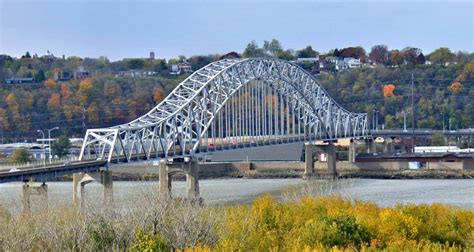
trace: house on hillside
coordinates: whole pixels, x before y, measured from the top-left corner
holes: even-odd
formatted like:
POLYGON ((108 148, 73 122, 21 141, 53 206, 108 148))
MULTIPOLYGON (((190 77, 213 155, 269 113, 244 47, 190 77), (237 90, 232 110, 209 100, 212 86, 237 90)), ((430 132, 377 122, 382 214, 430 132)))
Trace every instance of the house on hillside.
POLYGON ((303 58, 297 58, 296 61, 298 63, 318 63, 319 61, 319 55, 315 56, 317 57, 303 58))
POLYGON ((85 66, 78 66, 73 72, 73 78, 76 80, 82 80, 86 78, 91 77, 90 71, 87 70, 83 67, 85 66))
POLYGON ((59 81, 68 81, 72 79, 73 77, 73 76, 72 72, 64 70, 62 71, 54 72, 54 80, 59 81))
POLYGON ((362 64, 360 61, 360 59, 349 57, 350 58, 336 59, 335 66, 337 71, 348 69, 359 68, 363 65, 362 64))
POLYGON ((114 76, 119 77, 129 77, 136 78, 141 77, 152 76, 158 74, 154 71, 140 70, 128 70, 126 71, 120 71, 114 76))
POLYGON ((193 71, 193 70, 190 64, 186 62, 181 62, 183 63, 175 64, 170 65, 170 74, 174 75, 178 75, 184 73, 192 73, 193 71))
POLYGON ((35 83, 35 79, 32 77, 24 77, 20 78, 16 77, 9 77, 11 78, 6 78, 5 81, 6 84, 20 84, 31 83, 35 83))

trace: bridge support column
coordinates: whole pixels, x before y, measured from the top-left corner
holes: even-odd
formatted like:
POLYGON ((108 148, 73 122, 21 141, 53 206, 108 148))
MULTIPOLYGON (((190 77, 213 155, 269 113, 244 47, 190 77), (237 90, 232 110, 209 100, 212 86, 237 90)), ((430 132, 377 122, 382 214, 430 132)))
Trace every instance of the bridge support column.
POLYGON ((186 172, 186 186, 187 198, 191 199, 200 198, 199 186, 199 182, 198 178, 199 174, 199 166, 197 162, 198 161, 190 161, 188 165, 188 170, 184 172, 186 172))
POLYGON ((113 181, 112 172, 108 170, 106 171, 100 171, 100 182, 104 187, 104 205, 108 207, 112 206, 113 202, 113 181))
POLYGON ((32 183, 25 183, 22 187, 22 212, 25 213, 30 212, 31 208, 31 204, 30 200, 31 196, 35 194, 40 196, 41 197, 41 201, 43 205, 43 209, 47 209, 48 207, 48 185, 43 182, 42 184, 38 185, 36 185, 32 183))
POLYGON ((161 160, 159 168, 159 187, 160 195, 166 197, 171 197, 171 174, 181 172, 186 175, 186 197, 189 199, 200 199, 199 184, 199 179, 198 181, 199 173, 199 166, 198 161, 192 160, 185 162, 172 163, 172 162, 167 163, 165 160, 161 160))
POLYGON ((95 180, 104 186, 103 205, 107 207, 112 205, 113 201, 113 186, 112 171, 101 171, 98 173, 94 173, 90 174, 84 173, 77 173, 73 174, 73 204, 78 207, 85 208, 85 185, 95 180))
POLYGON ((355 157, 357 153, 356 144, 355 139, 350 139, 350 141, 348 149, 348 161, 351 162, 355 162, 355 157))
POLYGON ((159 166, 159 192, 161 196, 168 197, 171 195, 171 179, 170 177, 168 165, 167 165, 165 160, 161 160, 159 166))
POLYGON ((84 178, 84 173, 74 173, 73 176, 73 204, 76 206, 78 206, 82 207, 84 203, 84 188, 85 184, 80 181, 84 178))
POLYGON ((375 153, 376 151, 376 142, 375 144, 374 139, 366 139, 366 141, 367 153, 375 153))
POLYGON ((336 164, 336 157, 335 148, 333 143, 330 143, 326 145, 317 145, 309 144, 305 145, 305 171, 303 175, 303 179, 308 179, 316 175, 314 168, 314 153, 325 153, 327 156, 327 173, 328 177, 333 178, 337 177, 336 164))
POLYGON ((313 145, 307 144, 309 145, 305 145, 305 170, 303 175, 303 179, 308 179, 315 175, 314 170, 314 156, 313 145))
POLYGON ((393 153, 394 151, 394 145, 393 140, 390 140, 390 142, 387 138, 384 142, 384 153, 393 153))

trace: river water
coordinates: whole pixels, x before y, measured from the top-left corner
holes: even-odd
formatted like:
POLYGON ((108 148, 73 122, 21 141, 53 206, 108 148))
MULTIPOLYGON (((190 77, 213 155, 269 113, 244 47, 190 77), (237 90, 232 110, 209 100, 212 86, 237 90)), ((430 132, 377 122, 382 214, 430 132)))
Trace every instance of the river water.
MULTIPOLYGON (((427 179, 421 180, 392 180, 370 179, 349 179, 329 183, 321 180, 319 190, 323 193, 336 193, 356 199, 372 201, 383 206, 392 206, 398 203, 425 203, 429 204, 437 202, 474 210, 474 180, 431 180, 427 179)), ((223 204, 246 203, 252 202, 258 196, 269 193, 278 197, 286 197, 281 192, 296 186, 305 186, 307 182, 301 179, 211 179, 200 181, 200 192, 206 203, 213 204, 223 204)), ((140 199, 149 198, 158 193, 158 182, 115 181, 113 185, 114 191, 114 204, 127 207, 137 205, 140 199)), ((21 208, 21 183, 0 184, 0 204, 12 212, 18 212, 21 208)), ((48 187, 49 206, 55 205, 70 204, 72 197, 72 182, 49 182, 48 187)), ((86 184, 85 198, 89 203, 98 205, 102 202, 103 190, 101 185, 97 183, 86 184)), ((185 181, 173 181, 172 186, 173 195, 182 196, 185 192, 185 181)), ((32 205, 39 203, 38 197, 32 196, 32 205)))

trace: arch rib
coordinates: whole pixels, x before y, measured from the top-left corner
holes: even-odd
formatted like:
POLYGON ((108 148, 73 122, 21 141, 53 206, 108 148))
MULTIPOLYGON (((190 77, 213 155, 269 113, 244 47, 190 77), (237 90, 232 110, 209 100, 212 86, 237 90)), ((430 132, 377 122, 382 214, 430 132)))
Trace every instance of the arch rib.
POLYGON ((250 58, 252 59, 226 59, 211 63, 192 74, 178 85, 161 103, 144 115, 128 123, 104 129, 89 129, 86 134, 80 156, 81 161, 92 150, 98 158, 103 158, 112 161, 112 156, 116 154, 117 160, 130 161, 134 158, 142 158, 147 159, 163 157, 192 155, 202 151, 204 137, 208 140, 209 130, 215 143, 215 127, 220 128, 217 137, 222 141, 231 131, 235 134, 235 128, 239 126, 241 139, 246 139, 242 132, 257 134, 268 131, 269 125, 275 129, 270 131, 280 135, 286 132, 289 138, 292 123, 293 132, 304 133, 302 140, 332 140, 341 137, 362 137, 367 135, 366 127, 367 115, 360 113, 352 113, 344 109, 333 100, 315 78, 295 64, 277 59, 250 58), (233 107, 223 110, 226 104, 245 91, 248 100, 254 98, 256 102, 246 102, 247 107, 239 110, 268 121, 268 116, 279 122, 274 125, 270 122, 258 123, 256 118, 252 119, 255 124, 248 122, 239 125, 228 118, 235 115, 228 115, 229 110, 234 111, 233 107), (272 90, 271 95, 272 103, 276 93, 275 105, 267 104, 268 94, 262 94, 267 89, 272 90), (241 89, 249 85, 256 89, 253 96, 249 89, 241 89), (223 116, 225 116, 225 126, 229 132, 222 132, 223 116), (264 80, 260 86, 248 83, 264 80), (215 125, 216 118, 222 121, 215 125), (242 131, 242 125, 246 125, 246 129, 242 131))

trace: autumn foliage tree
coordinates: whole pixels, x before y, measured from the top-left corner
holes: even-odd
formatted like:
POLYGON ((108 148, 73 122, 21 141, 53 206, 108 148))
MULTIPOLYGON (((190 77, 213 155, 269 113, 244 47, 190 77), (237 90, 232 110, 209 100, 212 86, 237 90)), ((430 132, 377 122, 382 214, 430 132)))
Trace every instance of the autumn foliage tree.
POLYGON ((384 97, 392 97, 394 96, 394 92, 395 88, 396 88, 394 84, 388 84, 386 85, 385 85, 383 89, 383 93, 384 97))
POLYGON ((60 88, 62 97, 64 100, 68 100, 70 96, 70 89, 68 85, 64 83, 62 83, 60 88))
POLYGON ((380 64, 385 64, 388 62, 389 56, 388 47, 385 45, 377 45, 373 47, 372 47, 371 51, 369 55, 369 58, 373 61, 380 64))
POLYGON ((93 85, 92 79, 90 77, 83 80, 79 83, 78 97, 80 104, 80 105, 84 106, 90 101, 93 85))
POLYGON ((60 104, 60 95, 56 93, 54 93, 54 95, 53 93, 48 101, 48 106, 49 106, 54 109, 58 108, 60 104))
POLYGON ((155 87, 153 94, 153 98, 156 103, 160 103, 163 100, 164 96, 164 90, 158 87, 156 89, 155 87))
POLYGON ((56 81, 54 79, 50 78, 44 82, 45 87, 47 87, 49 89, 54 89, 56 86, 56 81))
POLYGON ((457 94, 463 90, 464 89, 464 85, 463 85, 459 82, 456 81, 452 83, 448 88, 452 93, 453 94, 457 94))

